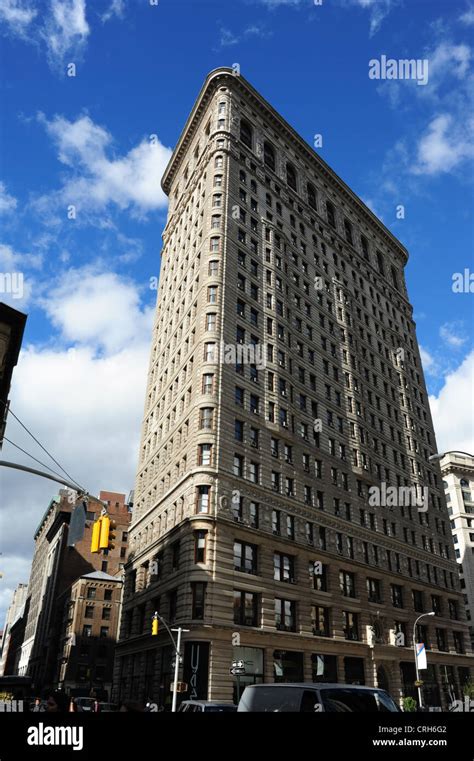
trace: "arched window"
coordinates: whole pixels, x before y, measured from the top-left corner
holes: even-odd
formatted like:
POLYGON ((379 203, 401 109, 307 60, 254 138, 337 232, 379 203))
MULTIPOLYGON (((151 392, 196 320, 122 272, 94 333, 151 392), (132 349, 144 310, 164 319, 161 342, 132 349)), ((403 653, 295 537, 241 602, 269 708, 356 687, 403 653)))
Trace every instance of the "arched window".
POLYGON ((292 188, 295 191, 297 191, 297 177, 296 172, 292 164, 287 163, 286 170, 287 178, 287 182, 288 186, 292 188))
POLYGON ((273 171, 275 171, 276 162, 275 161, 275 152, 273 147, 268 141, 264 141, 264 161, 265 165, 269 167, 273 171))
POLYGON ((243 119, 242 118, 240 125, 240 140, 248 147, 252 150, 252 143, 253 131, 251 126, 249 122, 243 119))
POLYGON ((316 191, 315 187, 310 183, 307 184, 307 189, 308 203, 313 209, 317 210, 316 191))
POLYGON ((461 487, 465 487, 469 488, 469 482, 465 479, 463 477, 460 481, 460 483, 461 487))

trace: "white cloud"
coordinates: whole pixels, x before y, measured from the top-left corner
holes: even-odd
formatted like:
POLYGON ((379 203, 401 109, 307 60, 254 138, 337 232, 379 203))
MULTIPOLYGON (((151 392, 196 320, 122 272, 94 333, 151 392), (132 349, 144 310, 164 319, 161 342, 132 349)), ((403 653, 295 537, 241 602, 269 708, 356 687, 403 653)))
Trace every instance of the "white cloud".
POLYGON ((28 268, 37 269, 41 267, 43 259, 42 254, 21 253, 13 249, 10 245, 0 243, 0 265, 4 271, 12 271, 17 269, 28 268))
POLYGON ((262 4, 263 4, 269 8, 272 9, 283 6, 297 6, 301 4, 301 3, 305 3, 305 0, 261 0, 262 4))
MULTIPOLYGON (((461 44, 455 45, 445 40, 441 42, 431 51, 427 53, 427 58, 429 62, 429 83, 430 91, 433 87, 438 85, 440 80, 453 76, 461 80, 465 78, 468 73, 472 56, 470 47, 465 44, 461 44)), ((417 88, 417 90, 421 95, 423 88, 417 88)))
POLYGON ((8 31, 15 36, 23 37, 26 33, 31 23, 37 15, 37 11, 32 3, 21 0, 0 0, 0 22, 4 22, 8 31))
POLYGON ((470 5, 466 11, 459 17, 459 21, 463 24, 467 26, 469 26, 474 25, 474 5, 470 5))
POLYGON ((369 12, 370 32, 371 37, 378 32, 384 20, 393 8, 394 6, 398 4, 399 0, 344 0, 344 4, 348 4, 353 6, 357 6, 369 12))
MULTIPOLYGON (((152 327, 152 310, 141 305, 138 287, 112 273, 95 273, 100 286, 94 290, 91 271, 83 270, 84 285, 76 295, 80 273, 73 270, 65 274, 59 290, 50 293, 50 300, 64 300, 63 306, 51 312, 60 332, 52 346, 24 346, 14 372, 11 394, 11 408, 73 477, 94 495, 102 488, 125 493, 134 487, 140 429, 143 411, 152 327), (74 339, 76 345, 65 350, 61 345, 62 337, 74 339), (104 340, 101 330, 111 334, 104 340), (68 276, 71 281, 69 290, 66 283, 68 276), (107 353, 99 352, 105 345, 107 353)), ((0 514, 3 519, 0 535, 0 567, 11 591, 19 581, 27 581, 33 549, 33 534, 50 500, 61 487, 37 477, 1 468, 0 473, 2 501, 0 514), (21 520, 6 520, 5 516, 21 516, 21 520)), ((48 459, 14 420, 10 417, 5 435, 44 462, 48 459)), ((1 454, 5 460, 34 464, 6 442, 1 454)), ((10 599, 0 599, 0 604, 7 605, 10 599)), ((0 622, 4 619, 0 610, 0 622)))
MULTIPOLYGON (((15 0, 0 0, 0 22, 3 22, 5 32, 32 44, 44 46, 49 65, 52 69, 65 74, 67 63, 77 63, 81 59, 89 38, 91 30, 87 17, 87 0, 15 0)), ((112 0, 102 15, 96 14, 104 23, 113 18, 125 18, 125 0, 112 0)), ((95 1, 88 6, 94 11, 95 1)))
POLYGON ((474 155, 474 120, 471 115, 464 124, 457 124, 450 114, 444 113, 438 115, 432 119, 424 135, 420 138, 417 148, 417 158, 411 171, 418 175, 433 175, 452 172, 467 159, 472 159, 474 155))
POLYGON ((86 0, 50 0, 50 13, 46 16, 41 35, 46 44, 48 59, 53 67, 61 68, 70 62, 77 63, 77 58, 81 56, 90 32, 90 28, 86 19, 86 0))
POLYGON ((436 364, 434 359, 430 352, 426 349, 420 345, 419 349, 420 351, 420 355, 423 366, 424 371, 429 374, 433 374, 434 369, 436 364))
POLYGON ((0 182, 0 213, 8 213, 14 210, 17 206, 17 200, 12 195, 8 194, 5 184, 2 182, 0 182))
POLYGON ((263 25, 255 23, 247 27, 240 33, 235 33, 225 27, 220 27, 220 36, 219 43, 220 47, 227 47, 235 45, 242 41, 252 38, 268 39, 272 34, 272 32, 266 29, 263 25))
POLYGON ((101 272, 91 266, 79 269, 71 269, 62 275, 57 283, 52 283, 42 301, 43 308, 64 340, 81 345, 94 346, 109 355, 142 341, 152 321, 153 308, 142 310, 140 306, 140 295, 134 283, 129 282, 112 272, 101 272))
POLYGON ((226 47, 234 45, 238 43, 239 39, 232 31, 224 27, 220 27, 220 36, 219 43, 221 47, 226 47))
POLYGON ((472 401, 474 397, 474 350, 464 360, 457 369, 446 376, 445 382, 437 396, 433 395, 429 397, 430 405, 433 417, 439 452, 455 450, 474 452, 474 418, 472 412, 472 401))
POLYGON ((108 21, 114 17, 123 18, 125 11, 125 0, 112 0, 111 4, 106 11, 102 14, 101 19, 104 23, 108 21))
POLYGON ((123 157, 109 158, 107 154, 112 148, 112 136, 107 130, 92 121, 89 116, 81 116, 75 122, 56 115, 50 122, 41 114, 39 119, 56 145, 59 160, 73 171, 55 198, 44 197, 38 202, 39 206, 50 206, 60 200, 62 205, 73 204, 78 212, 101 210, 109 204, 115 204, 121 209, 131 208, 138 216, 148 211, 166 207, 167 198, 161 189, 160 181, 171 154, 171 150, 162 145, 157 138, 144 139, 123 157))
POLYGON ((447 343, 449 347, 457 349, 462 347, 467 342, 467 337, 462 334, 462 323, 458 322, 453 322, 449 323, 446 323, 441 326, 439 332, 440 337, 447 343))
POLYGON ((37 10, 21 0, 0 0, 0 22, 3 22, 6 31, 15 37, 21 37, 25 38, 29 30, 31 23, 37 14, 37 10))

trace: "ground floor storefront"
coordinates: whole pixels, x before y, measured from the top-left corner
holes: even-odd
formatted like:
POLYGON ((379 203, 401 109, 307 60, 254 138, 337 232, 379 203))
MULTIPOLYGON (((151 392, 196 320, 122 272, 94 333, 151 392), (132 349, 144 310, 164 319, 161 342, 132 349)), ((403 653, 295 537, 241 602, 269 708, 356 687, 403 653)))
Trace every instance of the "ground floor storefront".
MULTIPOLYGON (((183 636, 179 679, 187 685, 187 690, 179 696, 183 699, 204 699, 236 702, 246 685, 267 682, 331 682, 377 686, 387 690, 399 704, 408 696, 416 698, 414 657, 412 649, 384 645, 371 647, 366 644, 318 637, 310 638, 294 635, 265 632, 242 633, 212 630, 202 627, 183 636), (244 674, 231 675, 233 663, 243 661, 244 674)), ((174 650, 165 636, 118 643, 114 674, 113 700, 151 701, 166 709, 171 705, 171 690, 174 671, 174 650)), ((474 677, 474 657, 431 651, 428 655, 428 668, 419 674, 423 682, 423 698, 426 706, 446 710, 453 701, 462 699, 464 688, 474 677)))

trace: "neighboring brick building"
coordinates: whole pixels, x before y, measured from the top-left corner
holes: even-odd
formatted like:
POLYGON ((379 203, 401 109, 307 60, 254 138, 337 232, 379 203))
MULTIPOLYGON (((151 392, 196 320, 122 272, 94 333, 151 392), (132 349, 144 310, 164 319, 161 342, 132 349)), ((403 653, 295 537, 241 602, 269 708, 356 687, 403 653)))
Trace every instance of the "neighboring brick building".
POLYGON ((0 449, 1 449, 5 430, 8 405, 8 398, 13 370, 17 363, 27 317, 22 313, 3 303, 0 303, 0 449))
POLYGON ((58 625, 60 630, 55 685, 72 695, 88 695, 93 689, 99 698, 105 690, 106 697, 110 698, 113 674, 114 650, 118 634, 120 615, 122 588, 122 578, 112 576, 100 570, 79 577, 72 585, 58 600, 58 611, 62 613, 62 621, 58 625))
POLYGON ((151 637, 151 618, 155 609, 171 623, 184 626, 182 679, 190 685, 188 696, 228 700, 235 696, 236 681, 228 672, 233 660, 245 660, 246 674, 240 682, 317 680, 361 683, 386 687, 396 699, 414 693, 413 624, 423 612, 437 614, 418 623, 415 638, 427 644, 429 669, 423 673, 426 703, 446 706, 453 692, 459 696, 473 661, 439 466, 429 460, 436 444, 413 318, 403 276, 409 252, 336 174, 247 81, 231 69, 219 69, 208 75, 164 174, 162 186, 169 198, 152 343, 124 593, 121 638, 117 646, 116 683, 121 697, 161 699, 168 692, 172 655, 166 631, 151 637), (368 490, 415 488, 426 490, 426 511, 402 503, 373 506, 368 490))
POLYGON ((58 610, 58 601, 77 579, 94 571, 101 571, 112 576, 121 574, 126 559, 130 513, 123 494, 105 491, 100 491, 99 498, 116 524, 114 548, 97 554, 91 553, 91 532, 93 523, 101 511, 101 503, 89 501, 83 537, 72 546, 68 546, 69 526, 74 505, 68 501, 69 491, 61 490, 59 495, 51 501, 35 533, 35 549, 28 588, 28 613, 18 670, 20 675, 29 674, 37 691, 54 683, 56 675, 59 629, 62 618, 62 608, 58 610))

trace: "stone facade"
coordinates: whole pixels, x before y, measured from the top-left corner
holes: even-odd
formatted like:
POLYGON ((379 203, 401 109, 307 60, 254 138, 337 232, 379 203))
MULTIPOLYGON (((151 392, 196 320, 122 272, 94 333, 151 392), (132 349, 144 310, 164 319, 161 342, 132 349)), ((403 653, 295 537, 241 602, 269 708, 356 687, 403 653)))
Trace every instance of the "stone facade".
POLYGON ((446 452, 440 461, 441 470, 453 537, 456 558, 460 575, 461 589, 463 593, 467 620, 469 624, 471 640, 474 647, 474 456, 457 452, 446 452))
POLYGON ((436 444, 404 272, 408 252, 351 190, 238 73, 221 68, 208 76, 185 126, 161 183, 171 202, 163 238, 162 263, 147 388, 115 678, 116 698, 153 699, 168 705, 172 655, 167 631, 151 637, 151 617, 156 609, 168 622, 185 627, 182 678, 190 685, 186 696, 230 700, 248 682, 310 679, 380 684, 396 698, 415 693, 412 630, 415 619, 436 604, 438 618, 423 619, 427 629, 416 632, 430 647, 425 699, 445 706, 449 690, 459 692, 473 662, 438 464, 428 461, 436 444), (426 487, 427 511, 413 506, 372 506, 370 487, 426 487), (238 682, 228 673, 233 660, 244 659, 247 673, 238 682))

